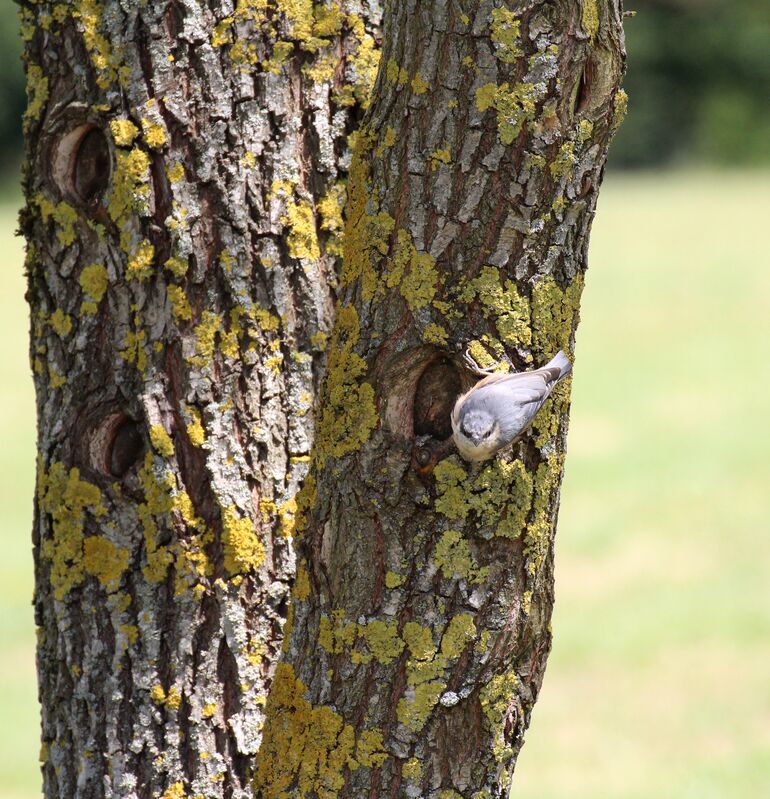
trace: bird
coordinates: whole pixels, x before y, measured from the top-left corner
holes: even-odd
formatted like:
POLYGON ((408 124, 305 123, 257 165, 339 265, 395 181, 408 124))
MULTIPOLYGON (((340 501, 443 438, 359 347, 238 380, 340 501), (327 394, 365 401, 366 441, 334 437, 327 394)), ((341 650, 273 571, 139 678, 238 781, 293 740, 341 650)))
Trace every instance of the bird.
POLYGON ((562 350, 543 367, 531 371, 515 373, 489 373, 478 371, 488 375, 456 400, 451 416, 454 442, 461 456, 468 461, 482 461, 490 459, 499 451, 518 440, 526 431, 558 382, 571 373, 572 365, 562 350))

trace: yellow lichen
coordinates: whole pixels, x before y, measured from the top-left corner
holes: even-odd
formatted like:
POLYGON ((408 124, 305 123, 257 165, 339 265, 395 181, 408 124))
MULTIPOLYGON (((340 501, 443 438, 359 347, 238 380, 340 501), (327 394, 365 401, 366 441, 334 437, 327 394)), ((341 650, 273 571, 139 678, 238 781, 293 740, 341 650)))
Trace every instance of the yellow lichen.
POLYGON ((151 425, 149 433, 151 442, 153 447, 160 456, 167 458, 174 456, 174 447, 172 439, 162 425, 151 425))
POLYGON ((84 539, 84 551, 83 564, 85 572, 97 578, 104 588, 109 592, 113 592, 118 589, 121 577, 128 567, 129 557, 128 551, 117 546, 107 539, 99 536, 90 536, 84 539))
POLYGON ((186 275, 188 268, 188 260, 177 256, 173 256, 164 262, 164 267, 173 274, 176 278, 181 279, 186 275))
POLYGON ((533 285, 531 302, 532 332, 533 342, 536 354, 540 358, 550 359, 561 349, 569 354, 571 338, 579 317, 579 306, 584 280, 581 273, 565 289, 561 289, 552 277, 546 277, 539 280, 533 285))
POLYGON ((183 782, 175 782, 168 787, 161 797, 161 799, 186 799, 186 794, 183 782))
POLYGON ((575 143, 572 141, 568 141, 562 144, 555 160, 550 164, 549 169, 553 177, 557 179, 565 177, 569 178, 573 172, 578 160, 575 154, 575 143))
POLYGON ((242 574, 254 571, 261 567, 265 560, 265 550, 252 521, 247 517, 241 517, 233 505, 222 509, 222 520, 225 569, 232 575, 242 574))
POLYGON ((115 144, 120 147, 130 147, 133 143, 139 134, 139 130, 135 124, 127 119, 115 119, 110 122, 110 128, 115 144))
POLYGON ((394 589, 402 585, 405 580, 404 576, 394 572, 388 571, 385 576, 385 583, 386 587, 390 589, 394 589))
POLYGON ((192 319, 192 309, 190 305, 185 292, 181 287, 174 285, 168 285, 167 292, 172 310, 172 315, 177 322, 182 321, 188 321, 192 319))
POLYGON ((96 0, 73 0, 72 7, 72 17, 80 21, 85 45, 97 74, 96 82, 100 88, 106 89, 117 80, 125 81, 128 73, 126 68, 118 64, 114 56, 108 39, 99 32, 99 27, 102 22, 104 11, 103 6, 96 0))
POLYGON ((296 599, 300 601, 306 601, 310 595, 310 590, 311 592, 309 575, 304 565, 300 564, 297 570, 295 581, 293 594, 296 599))
POLYGON ((436 484, 437 497, 435 503, 435 510, 451 519, 464 520, 470 511, 470 506, 466 495, 465 484, 468 478, 467 473, 459 463, 458 458, 454 456, 439 462, 434 469, 433 474, 436 484))
POLYGON ((549 510, 551 499, 560 479, 563 461, 563 457, 554 453, 538 467, 535 477, 534 490, 532 503, 533 513, 532 519, 527 526, 524 538, 524 553, 527 559, 527 571, 533 577, 537 575, 546 559, 551 546, 553 526, 553 518, 549 510))
POLYGON ((412 80, 411 84, 412 90, 416 95, 421 95, 427 92, 430 87, 430 85, 424 80, 419 72, 417 72, 412 80))
POLYGON ((422 777, 422 767, 420 761, 416 758, 412 758, 407 760, 402 769, 402 774, 404 778, 414 783, 418 783, 422 777))
POLYGON ((168 141, 166 132, 163 126, 146 118, 142 118, 141 122, 144 139, 149 147, 156 149, 162 148, 168 141))
POLYGON ((84 538, 83 529, 88 513, 98 520, 107 512, 98 487, 81 479, 78 468, 67 469, 62 462, 53 462, 47 471, 40 460, 38 467, 37 495, 41 513, 51 515, 51 533, 43 539, 41 546, 42 557, 50 563, 50 578, 56 599, 61 600, 73 588, 83 582, 85 571, 83 556, 84 538))
MULTIPOLYGON (((149 196, 149 172, 150 160, 148 155, 141 149, 135 147, 129 151, 118 150, 115 155, 115 167, 112 177, 111 189, 108 200, 108 211, 112 220, 119 224, 124 225, 127 220, 127 216, 134 212, 144 210, 149 196)), ((126 247, 122 239, 121 243, 126 247)))
POLYGON ((507 754, 508 748, 506 743, 504 721, 515 698, 519 682, 515 673, 511 671, 506 673, 493 676, 487 684, 482 687, 479 697, 482 710, 490 730, 494 734, 493 751, 498 762, 507 754))
POLYGON ((340 458, 357 449, 367 441, 378 420, 374 399, 374 388, 368 383, 360 381, 368 369, 366 361, 353 351, 360 335, 358 314, 353 306, 344 306, 338 310, 332 342, 329 350, 326 381, 323 390, 315 453, 319 465, 323 466, 329 457, 340 458))
POLYGON ((345 723, 342 717, 328 706, 315 706, 305 698, 307 688, 288 663, 278 663, 268 701, 264 737, 255 763, 254 792, 263 799, 307 799, 312 796, 318 799, 336 799, 345 784, 347 771, 365 767, 373 768, 381 765, 387 757, 381 732, 377 730, 362 730, 357 740, 353 727, 345 723))
POLYGON ((185 171, 183 163, 176 161, 167 168, 166 173, 169 180, 173 185, 180 182, 185 178, 185 171))
POLYGON ((414 732, 419 732, 423 727, 446 687, 446 683, 438 680, 432 680, 410 687, 406 697, 398 701, 396 709, 396 715, 399 722, 414 732))
POLYGON ((320 253, 313 210, 308 202, 301 200, 297 202, 291 199, 286 202, 286 217, 281 221, 289 227, 289 233, 287 237, 287 242, 289 253, 293 258, 317 261, 320 257, 320 253))
POLYGON ((205 442, 205 431, 202 424, 202 418, 200 412, 196 409, 192 407, 187 408, 191 420, 187 423, 186 428, 189 438, 192 444, 197 447, 201 447, 205 442))

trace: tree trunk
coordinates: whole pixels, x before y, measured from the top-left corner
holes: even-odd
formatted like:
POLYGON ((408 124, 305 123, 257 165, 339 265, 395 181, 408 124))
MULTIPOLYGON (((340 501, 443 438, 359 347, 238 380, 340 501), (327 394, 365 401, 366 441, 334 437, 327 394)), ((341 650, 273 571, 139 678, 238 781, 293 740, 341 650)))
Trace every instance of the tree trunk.
POLYGON ((553 602, 553 545, 567 430, 569 383, 558 388, 523 441, 507 454, 481 465, 466 464, 439 442, 450 435, 449 414, 458 392, 474 381, 460 357, 467 346, 478 361, 508 359, 515 370, 543 364, 561 349, 572 353, 591 222, 610 138, 621 117, 626 96, 618 90, 624 61, 620 0, 497 5, 488 0, 451 6, 439 0, 388 5, 384 25, 383 58, 369 114, 359 132, 349 183, 341 295, 330 349, 311 469, 301 495, 301 554, 284 651, 269 695, 265 735, 257 760, 256 786, 260 797, 505 797, 542 679, 551 642, 550 621, 553 602))
POLYGON ((307 470, 315 423, 313 404, 331 323, 348 151, 345 138, 357 124, 377 69, 379 2, 238 2, 78 0, 70 3, 27 2, 21 12, 31 104, 24 118, 28 144, 23 228, 28 240, 29 297, 32 313, 32 355, 38 401, 39 467, 34 536, 44 787, 46 797, 250 797, 250 762, 259 745, 266 696, 280 643, 294 561, 291 543, 294 495, 307 470))
POLYGON ((560 387, 522 443, 490 463, 472 466, 447 453, 448 413, 458 392, 473 382, 460 357, 467 346, 478 361, 507 359, 516 370, 540 364, 561 348, 572 352, 590 228, 609 140, 621 117, 623 49, 620 0, 581 0, 496 4, 489 0, 387 3, 382 64, 351 166, 345 139, 360 119, 377 66, 378 0, 239 0, 235 2, 76 0, 70 4, 27 2, 22 12, 29 83, 26 232, 39 427, 39 466, 34 537, 45 796, 50 797, 503 797, 546 666, 553 592, 552 547, 565 445, 569 386, 560 387), (317 419, 313 409, 338 287, 340 296, 317 419), (350 166, 342 273, 337 287, 334 262, 341 249, 341 207, 350 166), (298 535, 302 553, 295 580, 292 538, 298 535))

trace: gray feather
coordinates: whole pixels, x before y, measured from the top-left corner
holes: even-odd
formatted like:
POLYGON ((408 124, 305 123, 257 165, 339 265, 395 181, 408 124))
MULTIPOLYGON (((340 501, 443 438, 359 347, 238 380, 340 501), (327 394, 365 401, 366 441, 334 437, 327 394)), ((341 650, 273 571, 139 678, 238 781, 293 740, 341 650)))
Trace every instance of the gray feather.
MULTIPOLYGON (((519 438, 527 429, 559 381, 571 372, 571 364, 564 353, 560 351, 549 363, 538 369, 528 372, 509 374, 494 374, 482 380, 456 402, 452 415, 452 421, 455 439, 459 443, 457 433, 461 414, 472 410, 484 412, 497 422, 499 429, 499 445, 495 449, 501 449, 519 438)), ((467 445, 464 440, 463 455, 469 458, 467 445)))

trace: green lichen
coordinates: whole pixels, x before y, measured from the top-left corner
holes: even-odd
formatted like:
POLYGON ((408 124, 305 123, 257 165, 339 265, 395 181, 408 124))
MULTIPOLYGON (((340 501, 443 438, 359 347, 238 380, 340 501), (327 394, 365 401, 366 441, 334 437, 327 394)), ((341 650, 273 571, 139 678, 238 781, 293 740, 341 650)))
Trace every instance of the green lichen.
POLYGON ((65 202, 61 201, 55 205, 42 195, 38 194, 33 198, 33 202, 38 206, 43 221, 53 220, 57 226, 57 237, 62 246, 69 247, 76 239, 75 225, 78 220, 77 211, 65 202))
POLYGON ((468 473, 460 465, 459 460, 455 455, 439 462, 432 473, 435 479, 437 496, 435 503, 435 510, 453 520, 464 521, 470 511, 465 485, 468 479, 468 473))
POLYGON ((26 130, 31 124, 39 118, 47 102, 49 95, 49 84, 48 79, 44 74, 42 69, 39 65, 29 62, 26 69, 28 105, 23 117, 23 123, 26 130))
POLYGON ((524 553, 527 559, 527 568, 528 574, 534 577, 538 574, 549 553, 552 539, 552 514, 548 513, 553 494, 559 483, 563 464, 563 455, 552 454, 547 460, 540 464, 535 475, 533 499, 532 504, 533 513, 531 522, 527 526, 524 541, 524 553))
POLYGON ((408 697, 398 700, 396 711, 396 716, 399 722, 412 732, 418 732, 422 729, 446 687, 446 683, 439 680, 434 680, 415 685, 409 689, 408 697))
POLYGON ((534 120, 537 112, 537 104, 545 95, 544 84, 521 82, 511 87, 507 82, 500 85, 489 83, 476 90, 476 107, 482 113, 491 108, 495 109, 497 114, 498 134, 501 142, 506 145, 512 144, 520 134, 525 124, 534 120))
POLYGON ((378 213, 376 199, 368 194, 369 167, 367 158, 373 145, 373 137, 364 129, 357 134, 348 182, 348 219, 345 231, 341 284, 345 286, 357 280, 360 284, 363 298, 366 302, 372 299, 380 286, 378 266, 388 252, 390 235, 395 227, 395 221, 388 213, 378 213))
POLYGON ((565 289, 561 289, 552 277, 544 277, 533 284, 531 301, 532 339, 537 359, 551 359, 560 349, 569 353, 571 339, 579 317, 579 307, 584 281, 583 275, 579 274, 565 289))
POLYGON ((441 644, 441 653, 444 658, 449 659, 453 659, 458 658, 465 648, 473 639, 477 633, 472 614, 462 613, 453 617, 450 621, 442 637, 441 644))
POLYGON ((513 63, 524 54, 520 47, 520 21, 514 13, 506 7, 492 9, 491 39, 495 43, 496 57, 502 62, 508 64, 513 63))
POLYGON ((509 751, 505 738, 504 722, 508 714, 510 706, 515 700, 519 683, 517 676, 512 670, 503 674, 495 675, 482 688, 479 695, 480 704, 489 729, 494 734, 493 751, 498 762, 502 761, 509 751))
POLYGON ((475 478, 471 479, 454 456, 438 463, 433 473, 436 483, 435 510, 454 521, 464 522, 471 512, 475 513, 480 523, 485 527, 494 530, 494 535, 510 538, 517 538, 524 528, 532 497, 532 478, 520 460, 509 461, 498 458, 487 464, 475 478))
MULTIPOLYGON (((401 654, 405 646, 404 642, 398 635, 398 621, 385 622, 376 620, 363 625, 359 625, 359 634, 364 640, 372 656, 381 664, 386 665, 390 663, 401 654)), ((368 658, 364 657, 353 658, 353 662, 368 662, 368 658)))
POLYGON ((423 332, 423 338, 426 342, 435 344, 439 346, 445 346, 449 339, 446 329, 435 323, 429 323, 425 328, 423 332))
POLYGON ((483 583, 489 574, 489 568, 480 568, 471 554, 469 543, 463 537, 461 532, 454 530, 448 530, 443 533, 441 538, 437 544, 433 558, 434 565, 441 570, 446 579, 451 579, 456 576, 470 583, 477 584, 483 583))
POLYGON ((494 530, 496 536, 514 539, 522 534, 532 501, 532 477, 519 459, 509 461, 501 459, 496 459, 485 466, 474 481, 468 499, 468 505, 476 513, 482 524, 494 530))
POLYGON ((488 319, 494 322, 502 341, 510 347, 528 348, 531 342, 531 334, 528 302, 519 292, 515 282, 506 279, 502 284, 498 268, 487 266, 482 269, 477 277, 467 283, 460 295, 460 299, 465 302, 470 302, 474 297, 478 297, 484 307, 488 319))
POLYGON ((50 317, 49 323, 53 331, 61 338, 65 338, 72 330, 72 320, 70 316, 62 311, 58 307, 50 317))
POLYGON ((597 0, 581 0, 581 25, 583 29, 593 42, 599 30, 600 22, 598 4, 597 0))
POLYGON ((615 134, 622 124, 627 114, 629 99, 628 95, 624 89, 620 89, 614 94, 613 105, 613 112, 611 126, 611 131, 613 135, 615 134))
POLYGON ((384 283, 389 288, 397 287, 411 309, 415 310, 428 306, 434 298, 438 288, 439 276, 434 257, 427 253, 418 252, 407 230, 402 229, 398 231, 395 252, 386 267, 384 275, 384 283))
POLYGON ((593 136, 594 124, 589 120, 584 119, 579 122, 578 131, 578 143, 584 143, 590 139, 593 136))
POLYGON ((571 177, 578 160, 575 154, 575 141, 567 141, 562 144, 555 160, 550 164, 549 169, 553 177, 557 179, 571 177))
POLYGON ((82 290, 87 298, 81 305, 81 313, 86 314, 95 314, 97 310, 98 306, 105 294, 108 286, 108 275, 106 267, 101 264, 96 263, 85 267, 81 272, 78 280, 82 290))
POLYGON ((411 758, 405 762, 402 771, 402 776, 406 779, 414 783, 419 783, 422 777, 422 767, 420 761, 416 758, 411 758))

